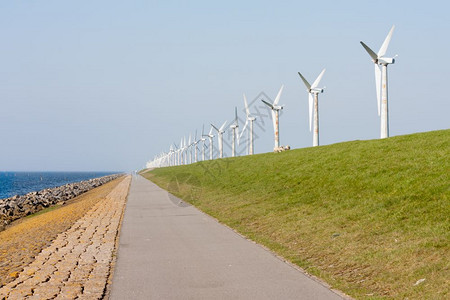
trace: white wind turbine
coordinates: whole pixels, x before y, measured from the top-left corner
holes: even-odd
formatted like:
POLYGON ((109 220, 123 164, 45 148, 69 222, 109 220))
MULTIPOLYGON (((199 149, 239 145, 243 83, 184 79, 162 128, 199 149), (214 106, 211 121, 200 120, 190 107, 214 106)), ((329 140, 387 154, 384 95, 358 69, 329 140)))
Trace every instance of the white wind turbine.
POLYGON ((213 139, 214 135, 212 133, 213 129, 211 126, 210 132, 206 135, 204 135, 204 137, 208 137, 209 139, 209 159, 212 160, 213 158, 213 139))
POLYGON ((249 131, 248 136, 249 134, 248 147, 248 153, 249 155, 253 155, 254 151, 253 132, 253 123, 256 119, 256 117, 252 116, 250 113, 247 101, 245 94, 243 95, 244 99, 244 103, 246 112, 246 121, 244 126, 241 132, 240 138, 241 138, 248 124, 249 126, 249 131))
POLYGON ((284 86, 282 85, 273 103, 274 104, 271 104, 263 100, 261 100, 262 102, 271 108, 272 112, 272 118, 274 129, 274 134, 275 144, 274 149, 278 149, 280 145, 279 140, 279 111, 283 109, 284 105, 278 105, 278 103, 280 99, 282 91, 284 86))
MULTIPOLYGON (((239 129, 237 113, 237 107, 235 107, 235 118, 234 122, 230 127, 232 131, 232 157, 235 157, 236 155, 236 139, 238 136, 238 129, 239 129)), ((239 144, 239 140, 238 138, 238 142, 239 144)))
POLYGON ((184 135, 183 144, 183 154, 184 152, 183 159, 185 165, 187 165, 188 164, 187 159, 188 146, 186 141, 186 137, 184 135))
POLYGON ((218 128, 212 124, 211 123, 212 128, 214 128, 218 133, 218 138, 219 154, 219 158, 223 158, 223 133, 226 131, 224 130, 227 123, 227 121, 225 121, 220 128, 218 128))
POLYGON ((387 65, 395 63, 395 57, 391 58, 385 56, 386 52, 392 36, 395 26, 392 27, 377 54, 369 48, 366 44, 361 41, 361 44, 368 53, 372 59, 375 65, 375 71, 376 89, 377 95, 378 113, 379 117, 381 114, 381 130, 380 137, 385 138, 389 137, 388 109, 388 93, 387 70, 387 65), (380 98, 380 91, 381 93, 381 101, 380 98))
POLYGON ((202 161, 205 161, 205 151, 206 145, 205 143, 206 139, 206 135, 204 135, 204 126, 203 124, 202 130, 202 134, 200 139, 202 142, 202 161))
POLYGON ((197 129, 195 133, 195 138, 193 142, 194 152, 194 162, 197 162, 198 160, 198 153, 197 144, 201 141, 199 140, 201 139, 197 140, 197 129))
POLYGON ((183 155, 184 150, 183 143, 183 138, 181 138, 180 145, 180 150, 179 148, 180 154, 178 154, 178 164, 181 165, 183 164, 183 157, 184 153, 183 155))
POLYGON ((174 153, 175 152, 173 146, 174 145, 170 145, 168 156, 169 166, 173 166, 174 165, 173 161, 174 153))
POLYGON ((309 114, 309 118, 310 132, 312 128, 312 120, 314 119, 313 143, 313 146, 319 146, 319 122, 318 99, 318 94, 323 92, 325 88, 318 88, 318 85, 324 74, 325 70, 324 68, 311 86, 303 75, 299 71, 298 73, 304 83, 306 87, 308 92, 309 114))
POLYGON ((190 135, 189 133, 188 142, 186 145, 187 152, 186 150, 187 157, 186 160, 188 164, 191 164, 192 162, 192 155, 191 138, 191 134, 190 135))

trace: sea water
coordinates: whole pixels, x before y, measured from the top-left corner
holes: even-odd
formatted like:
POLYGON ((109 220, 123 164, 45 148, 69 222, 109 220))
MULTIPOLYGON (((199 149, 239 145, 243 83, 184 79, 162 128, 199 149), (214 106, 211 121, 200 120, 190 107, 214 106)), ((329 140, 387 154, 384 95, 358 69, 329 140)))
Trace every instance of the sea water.
POLYGON ((42 189, 51 188, 67 184, 91 179, 117 173, 120 172, 0 172, 0 199, 7 198, 17 195, 23 195, 30 192, 42 190, 42 189))

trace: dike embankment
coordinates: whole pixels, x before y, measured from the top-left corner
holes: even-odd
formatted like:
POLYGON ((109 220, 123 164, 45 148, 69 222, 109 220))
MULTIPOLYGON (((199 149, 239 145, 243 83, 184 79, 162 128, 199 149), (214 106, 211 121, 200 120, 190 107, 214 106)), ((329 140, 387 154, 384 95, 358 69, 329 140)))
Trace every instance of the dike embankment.
POLYGON ((100 186, 123 175, 124 174, 114 174, 106 176, 69 184, 28 193, 24 195, 18 195, 8 198, 0 199, 0 232, 7 225, 13 221, 34 213, 56 204, 62 204, 66 201, 76 197, 92 189, 100 186))

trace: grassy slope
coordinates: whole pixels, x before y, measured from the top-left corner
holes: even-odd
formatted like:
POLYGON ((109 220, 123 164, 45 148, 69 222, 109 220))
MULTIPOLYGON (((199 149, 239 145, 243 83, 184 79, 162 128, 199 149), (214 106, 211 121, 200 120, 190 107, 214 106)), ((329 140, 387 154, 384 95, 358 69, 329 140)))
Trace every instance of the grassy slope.
POLYGON ((277 154, 272 153, 204 162, 186 166, 156 169, 144 175, 164 188, 187 200, 252 239, 267 246, 308 271, 324 279, 333 286, 357 298, 381 298, 386 297, 417 299, 438 299, 450 297, 450 220, 449 187, 450 129, 390 138, 384 140, 356 141, 314 148, 299 149, 277 154), (416 281, 423 278, 427 280, 415 286, 416 281))

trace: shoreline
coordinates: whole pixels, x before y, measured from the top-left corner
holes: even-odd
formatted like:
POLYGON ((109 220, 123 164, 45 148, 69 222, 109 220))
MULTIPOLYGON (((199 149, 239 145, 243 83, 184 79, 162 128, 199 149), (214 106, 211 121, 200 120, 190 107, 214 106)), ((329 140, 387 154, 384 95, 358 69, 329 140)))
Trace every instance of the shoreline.
POLYGON ((23 195, 16 195, 8 198, 0 199, 0 231, 4 230, 7 225, 16 220, 38 212, 44 209, 57 204, 63 204, 68 200, 72 199, 92 189, 100 186, 124 175, 123 173, 119 174, 114 174, 66 184, 51 188, 47 188, 40 190, 27 193, 23 195))
POLYGON ((41 190, 54 188, 68 184, 80 182, 111 175, 124 173, 119 171, 4 171, 0 171, 0 200, 2 200, 16 196, 23 196, 29 193, 41 191, 41 190))

